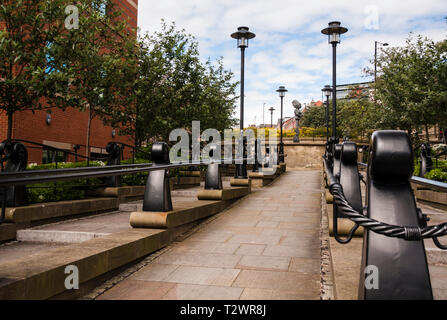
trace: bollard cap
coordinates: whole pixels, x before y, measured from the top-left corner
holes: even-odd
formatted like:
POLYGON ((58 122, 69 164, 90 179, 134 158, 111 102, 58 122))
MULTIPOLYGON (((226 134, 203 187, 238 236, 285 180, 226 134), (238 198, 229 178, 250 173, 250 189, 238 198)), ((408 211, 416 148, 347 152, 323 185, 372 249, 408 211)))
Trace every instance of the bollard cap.
POLYGON ((374 132, 371 138, 371 151, 369 159, 369 176, 376 181, 394 184, 400 184, 408 181, 411 176, 412 176, 414 167, 413 158, 413 152, 410 139, 407 133, 403 131, 393 130, 383 130, 374 132))
POLYGON ((344 164, 357 164, 357 148, 356 143, 347 141, 342 144, 341 158, 341 162, 344 164))
POLYGON ((152 150, 151 154, 152 162, 159 165, 168 164, 170 163, 169 156, 169 148, 166 142, 155 142, 152 146, 152 150))

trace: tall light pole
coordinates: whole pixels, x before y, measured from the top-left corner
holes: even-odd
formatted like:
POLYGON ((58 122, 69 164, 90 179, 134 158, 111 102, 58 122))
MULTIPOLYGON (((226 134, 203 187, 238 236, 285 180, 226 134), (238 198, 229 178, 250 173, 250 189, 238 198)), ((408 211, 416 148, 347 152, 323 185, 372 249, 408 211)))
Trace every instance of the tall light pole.
POLYGON ((276 110, 272 107, 268 109, 270 111, 271 115, 271 128, 273 128, 273 111, 274 111, 276 110))
POLYGON ((374 83, 376 83, 377 75, 377 54, 378 44, 382 46, 386 46, 390 45, 387 43, 383 43, 376 41, 375 41, 375 47, 374 64, 374 83))
POLYGON ((332 89, 330 85, 325 85, 325 86, 322 90, 323 93, 326 98, 325 105, 325 113, 326 131, 326 140, 328 143, 329 137, 329 98, 332 93, 332 89))
MULTIPOLYGON (((332 46, 332 60, 333 64, 332 81, 332 132, 332 136, 331 141, 328 142, 332 144, 332 155, 335 153, 335 145, 338 141, 337 142, 336 125, 336 64, 336 47, 339 42, 340 44, 340 35, 345 33, 349 30, 346 28, 341 26, 341 23, 337 21, 329 22, 328 27, 321 31, 323 34, 328 35, 328 41, 332 46)), ((333 160, 332 156, 330 156, 331 159, 333 163, 333 160)))
POLYGON ((263 125, 265 129, 265 119, 264 121, 265 107, 266 103, 263 103, 263 125))
POLYGON ((283 86, 281 86, 275 91, 279 93, 279 96, 281 100, 281 109, 280 128, 280 142, 279 159, 278 157, 279 163, 283 163, 284 161, 284 154, 283 135, 283 98, 285 97, 285 93, 289 91, 283 86))
MULTIPOLYGON (((241 70, 240 93, 240 132, 243 144, 243 156, 245 159, 246 151, 246 145, 244 137, 243 139, 244 119, 244 75, 245 53, 245 48, 248 48, 249 39, 253 39, 256 35, 254 33, 250 32, 248 27, 239 27, 237 32, 231 34, 231 38, 237 39, 237 45, 241 50, 241 70)), ((247 171, 246 160, 243 160, 242 165, 237 163, 236 168, 236 173, 235 177, 242 179, 247 179, 247 171)))

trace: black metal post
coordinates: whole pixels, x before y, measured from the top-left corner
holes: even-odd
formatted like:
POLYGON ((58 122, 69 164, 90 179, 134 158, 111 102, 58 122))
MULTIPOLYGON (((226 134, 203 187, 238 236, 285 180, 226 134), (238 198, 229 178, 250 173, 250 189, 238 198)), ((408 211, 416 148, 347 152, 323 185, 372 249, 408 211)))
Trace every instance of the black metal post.
POLYGON ((283 136, 283 98, 281 95, 281 111, 280 128, 280 147, 279 162, 282 163, 284 162, 284 153, 283 136))
MULTIPOLYGON (((246 154, 246 145, 243 138, 244 128, 244 75, 245 53, 245 47, 241 46, 241 68, 240 101, 240 131, 243 147, 242 154, 246 154)), ((243 179, 247 179, 247 166, 245 158, 242 164, 236 164, 236 178, 243 179)))
POLYGON ((241 75, 240 94, 241 92, 240 101, 240 127, 241 133, 243 133, 244 125, 244 73, 245 53, 245 47, 241 47, 241 75))
MULTIPOLYGON (((335 149, 338 142, 336 128, 337 124, 336 119, 336 96, 337 92, 336 85, 336 47, 337 43, 333 42, 332 44, 333 52, 332 51, 333 57, 332 61, 333 60, 332 89, 332 137, 331 141, 332 145, 332 155, 335 155, 336 151, 335 149)), ((333 161, 335 161, 334 158, 333 161)))
POLYGON ((326 142, 330 141, 329 140, 329 96, 326 96, 325 113, 326 131, 326 142))
POLYGON ((375 47, 374 64, 374 84, 376 84, 377 72, 377 41, 375 41, 375 47))
POLYGON ((333 80, 333 84, 332 89, 333 87, 332 96, 332 127, 333 133, 332 131, 332 136, 335 140, 337 139, 336 126, 336 91, 337 93, 336 86, 336 43, 332 43, 333 51, 333 75, 332 73, 333 80))

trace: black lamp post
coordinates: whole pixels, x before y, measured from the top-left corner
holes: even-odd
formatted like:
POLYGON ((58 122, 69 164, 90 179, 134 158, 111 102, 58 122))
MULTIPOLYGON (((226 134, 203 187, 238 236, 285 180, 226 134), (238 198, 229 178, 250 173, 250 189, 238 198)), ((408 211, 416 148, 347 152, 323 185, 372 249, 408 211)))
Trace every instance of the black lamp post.
MULTIPOLYGON (((339 141, 337 140, 336 125, 336 64, 336 47, 339 42, 340 44, 340 35, 345 33, 349 30, 346 28, 341 26, 341 23, 337 21, 329 22, 328 27, 321 31, 323 34, 328 35, 328 43, 332 44, 332 53, 333 57, 332 58, 333 61, 332 84, 332 135, 331 139, 328 143, 332 144, 332 155, 335 154, 335 144, 339 141)), ((334 160, 330 158, 331 162, 334 160)))
POLYGON ((273 111, 274 111, 276 110, 272 107, 268 109, 271 113, 271 128, 273 128, 273 111))
POLYGON ((279 163, 283 163, 284 161, 284 154, 283 135, 283 98, 285 97, 285 93, 289 91, 283 86, 281 86, 276 90, 279 94, 280 99, 281 97, 281 109, 280 128, 280 142, 279 159, 278 157, 279 163))
POLYGON ((328 143, 329 138, 329 98, 332 92, 331 86, 327 85, 325 85, 325 86, 322 90, 322 91, 326 98, 325 105, 325 113, 326 131, 326 139, 328 143))
POLYGON ((374 83, 376 83, 377 75, 377 54, 378 44, 382 46, 386 46, 390 45, 387 43, 383 43, 376 41, 375 41, 375 47, 374 64, 374 83))
MULTIPOLYGON (((250 32, 248 27, 239 27, 237 32, 231 34, 231 38, 237 39, 237 45, 241 50, 241 70, 240 93, 240 129, 241 137, 243 137, 244 121, 244 75, 245 53, 245 48, 248 48, 249 39, 253 39, 256 35, 254 33, 250 32)), ((247 179, 247 171, 246 160, 243 160, 242 165, 238 164, 236 166, 236 178, 247 179)), ((245 141, 243 140, 243 155, 245 159, 246 152, 245 147, 246 149, 245 141)))

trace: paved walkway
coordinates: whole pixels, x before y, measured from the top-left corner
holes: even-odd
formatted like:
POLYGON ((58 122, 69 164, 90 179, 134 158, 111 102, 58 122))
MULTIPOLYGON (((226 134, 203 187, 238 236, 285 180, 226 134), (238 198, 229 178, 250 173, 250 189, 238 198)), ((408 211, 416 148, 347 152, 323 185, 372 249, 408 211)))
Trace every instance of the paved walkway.
POLYGON ((101 295, 97 299, 289 299, 320 299, 320 228, 321 206, 321 184, 319 171, 289 171, 270 186, 257 190, 201 229, 181 242, 176 244, 149 264, 101 295))

